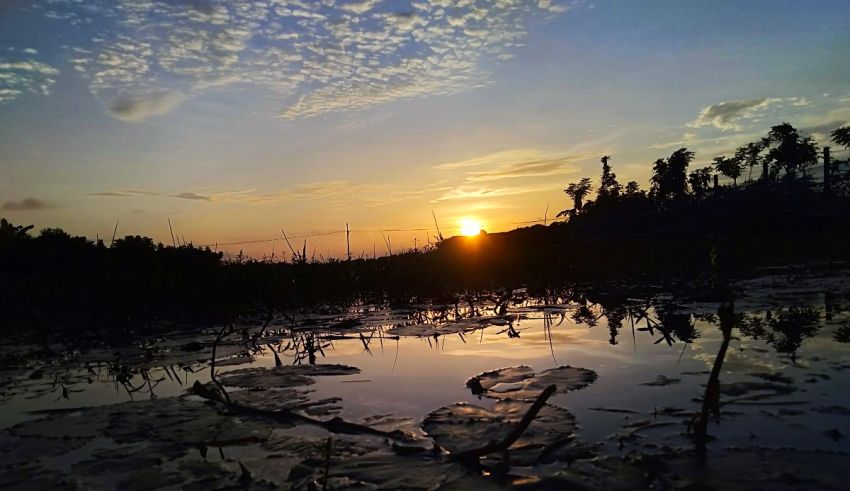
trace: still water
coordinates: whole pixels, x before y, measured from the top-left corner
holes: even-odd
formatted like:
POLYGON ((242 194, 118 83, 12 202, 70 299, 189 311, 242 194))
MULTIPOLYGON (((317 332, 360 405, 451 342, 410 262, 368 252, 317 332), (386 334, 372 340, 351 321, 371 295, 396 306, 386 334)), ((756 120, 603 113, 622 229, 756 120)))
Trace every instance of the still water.
MULTIPOLYGON (((625 288, 621 291, 563 292, 536 299, 519 290, 508 296, 477 297, 475 302, 461 305, 362 306, 348 309, 326 309, 276 318, 265 328, 248 323, 218 344, 217 372, 230 394, 247 389, 229 385, 227 372, 301 364, 336 364, 359 368, 359 373, 316 377, 313 384, 300 389, 299 395, 315 401, 333 398, 332 409, 312 412, 321 420, 334 415, 347 421, 405 430, 427 440, 419 424, 434 410, 460 402, 489 408, 494 400, 476 395, 466 386, 471 377, 500 368, 526 366, 536 373, 568 365, 594 371, 597 378, 584 388, 555 394, 548 402, 571 412, 577 425, 574 438, 589 445, 596 456, 621 457, 636 452, 667 452, 693 448, 692 429, 724 336, 717 315, 721 302, 676 297, 660 289, 625 288), (241 328, 249 334, 263 333, 249 342, 239 342, 241 328)), ((850 327, 850 284, 843 274, 766 274, 735 284, 735 323, 720 370, 720 413, 709 420, 709 454, 732 448, 790 449, 835 452, 850 451, 847 435, 850 430, 850 327)), ((146 340, 135 347, 78 351, 52 347, 61 357, 26 356, 44 349, 36 346, 5 346, 6 360, 14 360, 3 372, 0 424, 7 437, 24 438, 28 433, 15 427, 33 428, 54 418, 87 413, 57 410, 183 397, 194 382, 209 383, 212 332, 202 335, 175 335, 146 340)), ((325 430, 301 424, 280 433, 308 438, 327 438, 325 430)), ((63 471, 74 474, 73 464, 63 471)))

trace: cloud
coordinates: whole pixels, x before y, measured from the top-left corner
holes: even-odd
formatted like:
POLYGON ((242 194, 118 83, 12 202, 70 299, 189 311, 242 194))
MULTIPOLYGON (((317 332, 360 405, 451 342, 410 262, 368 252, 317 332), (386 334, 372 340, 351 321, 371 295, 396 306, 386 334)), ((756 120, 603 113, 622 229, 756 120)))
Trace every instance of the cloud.
POLYGON ((124 121, 133 122, 141 121, 153 116, 164 114, 168 112, 182 102, 184 98, 181 94, 169 92, 163 92, 143 96, 135 95, 121 95, 111 103, 108 109, 110 115, 124 121))
POLYGON ((296 184, 286 189, 273 193, 259 194, 253 193, 239 197, 242 202, 257 204, 315 200, 322 200, 340 205, 347 205, 356 204, 362 207, 377 207, 405 201, 409 199, 420 197, 426 194, 443 191, 450 188, 445 186, 443 181, 422 185, 418 184, 407 186, 403 185, 369 184, 358 183, 345 180, 329 180, 325 181, 316 181, 296 184))
POLYGON ((738 122, 743 119, 752 118, 771 105, 783 101, 779 98, 763 98, 759 99, 739 100, 723 102, 709 106, 703 109, 695 120, 686 125, 692 128, 698 128, 708 126, 712 126, 724 131, 740 129, 738 122))
POLYGON ((371 184, 359 183, 346 180, 326 180, 324 181, 313 181, 294 184, 285 189, 269 192, 261 192, 255 189, 232 191, 213 191, 206 193, 185 192, 171 193, 134 189, 89 193, 92 197, 115 198, 143 197, 181 199, 218 204, 268 205, 318 200, 331 204, 369 208, 384 206, 426 196, 430 196, 453 189, 442 180, 426 184, 417 183, 409 185, 397 184, 371 184))
POLYGON ((542 177, 562 175, 578 172, 579 168, 573 164, 589 158, 594 158, 597 154, 566 152, 545 153, 539 150, 526 148, 498 152, 467 160, 443 163, 433 166, 432 169, 443 171, 463 170, 464 174, 463 182, 457 186, 440 189, 443 193, 431 202, 455 200, 479 200, 551 190, 551 184, 490 187, 481 184, 505 179, 518 180, 532 180, 542 177))
POLYGON ((498 152, 467 160, 461 161, 444 163, 433 166, 432 168, 440 170, 448 170, 472 167, 501 165, 510 164, 525 160, 539 158, 541 152, 537 150, 525 148, 526 149, 516 149, 498 152))
POLYGON ((19 201, 7 201, 3 203, 2 209, 5 211, 30 211, 46 209, 55 207, 55 205, 47 201, 35 198, 25 198, 19 201))
POLYGON ((829 119, 823 122, 818 123, 800 128, 800 132, 805 135, 808 134, 822 136, 827 135, 836 129, 850 124, 850 116, 839 119, 829 119))
MULTIPOLYGON (((404 99, 460 93, 490 84, 493 66, 511 57, 526 38, 526 23, 536 17, 547 18, 566 10, 561 0, 423 1, 402 2, 375 0, 244 0, 237 2, 222 0, 194 0, 186 3, 169 0, 50 0, 31 8, 43 11, 43 29, 60 29, 73 26, 78 45, 66 48, 61 54, 114 116, 127 121, 137 121, 173 110, 181 100, 223 87, 255 91, 260 89, 275 102, 270 112, 284 119, 310 118, 331 112, 357 110, 404 99)), ((3 98, 19 97, 9 91, 3 98)))
POLYGON ((535 177, 568 174, 579 170, 569 164, 589 158, 594 155, 583 153, 547 153, 534 149, 516 149, 489 154, 484 156, 463 161, 451 162, 439 164, 431 168, 438 170, 470 169, 486 167, 486 170, 466 170, 466 180, 470 182, 480 182, 511 178, 535 177))
POLYGON ((133 196, 133 194, 121 192, 97 192, 93 193, 90 193, 89 196, 100 197, 126 197, 133 196))
POLYGON ((161 197, 199 201, 212 201, 222 199, 220 198, 234 193, 221 193, 218 195, 203 195, 192 192, 183 192, 171 194, 152 191, 138 190, 129 189, 118 191, 110 191, 90 193, 89 196, 98 197, 114 197, 123 198, 143 196, 156 197, 161 197))
POLYGON ((552 184, 538 186, 520 186, 491 188, 480 186, 475 186, 463 185, 452 189, 431 201, 433 203, 456 200, 480 200, 539 192, 546 192, 552 190, 552 184))
POLYGON ((349 1, 339 0, 341 1, 336 5, 343 10, 351 12, 358 14, 362 14, 371 10, 382 0, 359 0, 349 1))
POLYGON ((810 111, 806 114, 799 118, 795 119, 799 126, 801 133, 810 135, 823 144, 830 145, 829 140, 829 135, 833 130, 850 124, 850 100, 839 99, 836 101, 827 101, 814 110, 810 111))
POLYGON ((347 196, 379 191, 379 186, 354 183, 343 180, 329 180, 300 183, 276 192, 260 193, 253 189, 233 191, 221 191, 205 193, 185 192, 172 193, 135 189, 128 189, 90 193, 88 196, 114 198, 152 197, 178 199, 216 203, 235 203, 258 204, 311 200, 316 199, 327 199, 337 196, 347 196))
POLYGON ((0 104, 8 103, 27 94, 50 95, 52 87, 55 83, 55 77, 59 74, 59 70, 45 63, 37 61, 32 57, 38 53, 30 49, 24 49, 19 54, 13 52, 14 59, 6 59, 0 56, 0 104))
MULTIPOLYGON (((763 103, 757 103, 758 100, 748 101, 752 104, 739 104, 739 106, 751 106, 746 109, 741 109, 738 120, 730 120, 719 124, 733 127, 737 131, 718 134, 706 134, 701 131, 694 133, 686 133, 680 141, 652 145, 648 148, 666 148, 681 144, 695 150, 700 154, 721 155, 734 152, 736 147, 758 139, 766 135, 771 126, 783 122, 791 123, 804 135, 811 135, 819 144, 829 145, 829 132, 845 124, 850 123, 850 105, 836 96, 831 96, 812 100, 801 96, 765 99, 763 103)), ((727 107, 726 113, 736 112, 727 107)), ((716 110, 715 114, 724 113, 716 110)))
POLYGON ((255 204, 261 204, 319 199, 328 199, 335 196, 350 195, 370 189, 368 185, 354 183, 344 180, 328 180, 326 181, 315 181, 296 184, 286 189, 269 193, 258 193, 252 192, 239 196, 238 201, 255 204))
POLYGON ((283 193, 296 199, 310 199, 325 198, 329 196, 362 190, 364 186, 359 184, 355 184, 345 180, 329 180, 327 181, 319 181, 296 184, 283 193))
POLYGON ((195 193, 189 192, 183 192, 183 193, 176 194, 170 196, 174 198, 193 200, 207 201, 211 201, 213 197, 201 195, 195 193))
POLYGON ((670 148, 676 146, 685 146, 692 143, 697 142, 696 134, 692 132, 685 132, 680 139, 661 143, 652 144, 647 147, 649 149, 663 149, 670 148))
POLYGON ((491 181, 508 178, 515 178, 549 176, 567 174, 576 172, 580 169, 567 165, 573 159, 567 158, 550 160, 546 159, 522 161, 504 165, 492 170, 469 172, 467 175, 467 180, 473 182, 491 181))

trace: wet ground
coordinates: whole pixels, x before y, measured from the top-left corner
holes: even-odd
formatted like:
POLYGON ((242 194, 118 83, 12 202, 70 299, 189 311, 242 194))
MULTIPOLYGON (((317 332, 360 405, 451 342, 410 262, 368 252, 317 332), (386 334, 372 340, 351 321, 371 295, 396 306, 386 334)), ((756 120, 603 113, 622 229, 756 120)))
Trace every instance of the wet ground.
POLYGON ((532 297, 522 290, 460 299, 457 305, 362 306, 350 309, 324 308, 207 332, 141 339, 132 346, 78 350, 65 346, 5 345, 0 383, 0 486, 18 489, 288 488, 303 489, 520 487, 557 490, 569 485, 590 488, 714 488, 845 489, 850 435, 850 277, 844 271, 812 272, 782 269, 734 283, 734 302, 700 301, 654 288, 614 285, 532 297), (500 441, 516 427, 549 384, 558 388, 507 453, 500 450, 458 461, 457 455, 500 441), (211 382, 210 360, 215 346, 217 383, 211 382))

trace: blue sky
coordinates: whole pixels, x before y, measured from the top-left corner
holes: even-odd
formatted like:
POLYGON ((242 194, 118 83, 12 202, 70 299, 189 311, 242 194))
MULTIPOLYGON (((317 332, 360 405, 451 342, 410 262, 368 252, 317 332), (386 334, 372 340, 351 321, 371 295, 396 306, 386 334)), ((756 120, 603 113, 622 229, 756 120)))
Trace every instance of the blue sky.
MULTIPOLYGON (((850 3, 843 1, 687 1, 357 0, 254 0, 235 2, 213 0, 5 1, 0 7, 0 196, 4 216, 15 222, 61 227, 87 236, 109 235, 117 219, 122 233, 139 233, 170 241, 167 219, 196 244, 278 237, 281 225, 294 236, 338 230, 351 222, 355 252, 383 243, 380 230, 429 227, 433 208, 449 230, 465 217, 480 219, 488 230, 503 230, 567 206, 562 188, 583 175, 598 175, 598 157, 609 153, 620 180, 647 183, 651 162, 683 145, 697 152, 696 167, 764 134, 771 124, 788 121, 825 143, 825 132, 850 120, 850 3)), ((321 255, 339 255, 342 246, 338 235, 312 238, 321 255)), ((397 248, 425 242, 427 231, 392 232, 397 248)), ((266 254, 272 243, 228 247, 266 254)))

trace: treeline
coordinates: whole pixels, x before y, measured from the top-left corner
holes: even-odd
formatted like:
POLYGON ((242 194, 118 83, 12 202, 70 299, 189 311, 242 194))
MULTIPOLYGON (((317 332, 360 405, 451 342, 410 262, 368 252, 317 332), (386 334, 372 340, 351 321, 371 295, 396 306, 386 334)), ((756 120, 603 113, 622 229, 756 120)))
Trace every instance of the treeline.
MULTIPOLYGON (((226 323, 245 317, 265 318, 271 312, 329 304, 354 304, 360 302, 406 303, 419 300, 462 301, 467 292, 528 287, 534 292, 584 281, 627 280, 670 280, 709 290, 723 283, 725 278, 754 266, 794 262, 850 259, 850 172, 839 170, 844 163, 833 162, 825 168, 831 188, 814 183, 808 171, 818 163, 819 149, 810 138, 803 137, 789 124, 774 126, 764 139, 741 147, 732 156, 715 158, 708 167, 690 169, 696 155, 684 148, 654 162, 648 191, 633 181, 621 186, 607 156, 601 158, 602 167, 595 199, 588 200, 595 184, 587 177, 565 188, 573 206, 561 212, 562 221, 494 234, 446 239, 429 251, 412 251, 376 259, 310 261, 304 256, 293 262, 273 262, 244 258, 225 260, 221 253, 190 245, 167 246, 139 236, 122 237, 107 245, 50 228, 33 235, 32 227, 0 221, 0 332, 78 333, 123 336, 127 331, 226 323), (718 173, 732 180, 732 185, 719 185, 714 178, 718 173)), ((850 130, 842 127, 832 133, 834 143, 850 148, 850 130)))
MULTIPOLYGON (((709 287, 748 267, 797 261, 842 260, 850 258, 847 245, 850 234, 850 177, 846 161, 834 161, 825 150, 824 172, 825 182, 815 182, 811 169, 818 165, 821 151, 811 137, 803 137, 791 124, 776 125, 760 140, 741 146, 730 156, 717 156, 706 166, 694 168, 695 153, 683 147, 652 163, 649 189, 644 190, 635 182, 619 183, 608 155, 601 158, 601 173, 597 187, 589 176, 569 184, 564 190, 573 206, 558 213, 565 220, 547 227, 539 226, 491 236, 485 241, 492 254, 475 256, 485 272, 510 271, 507 277, 514 281, 555 280, 567 276, 572 282, 648 276, 655 278, 686 278, 709 287), (731 185, 720 185, 720 175, 731 180, 731 185), (587 200, 595 189, 595 200, 587 200)), ((840 147, 850 148, 850 126, 833 130, 831 140, 840 147)), ((457 256, 461 249, 454 244, 443 244, 438 254, 452 248, 457 256)))

